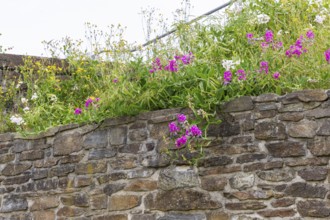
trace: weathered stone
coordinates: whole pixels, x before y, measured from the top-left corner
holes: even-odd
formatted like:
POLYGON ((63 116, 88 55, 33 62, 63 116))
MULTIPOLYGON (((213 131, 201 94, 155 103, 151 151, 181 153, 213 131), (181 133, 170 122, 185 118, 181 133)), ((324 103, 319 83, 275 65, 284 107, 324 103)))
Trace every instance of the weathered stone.
POLYGON ((292 205, 295 204, 295 199, 293 198, 282 198, 271 202, 272 207, 276 208, 281 207, 287 207, 292 205))
POLYGON ((239 112, 243 111, 252 110, 254 107, 252 100, 252 98, 247 96, 243 96, 235 99, 224 104, 223 109, 224 112, 239 112))
POLYGON ((82 149, 81 137, 80 133, 76 132, 69 134, 62 134, 62 133, 56 136, 54 142, 53 146, 54 150, 54 156, 58 156, 71 154, 71 153, 79 151, 82 149))
POLYGON ((263 171, 257 172, 258 177, 261 179, 273 182, 287 181, 286 182, 290 181, 295 178, 295 171, 293 170, 273 170, 271 171, 263 171))
POLYGON ((39 211, 33 212, 33 219, 36 220, 42 220, 53 219, 57 218, 55 216, 55 212, 50 210, 41 210, 43 211, 39 211))
POLYGON ((219 191, 224 189, 227 184, 228 180, 226 178, 219 176, 213 175, 215 176, 206 176, 201 178, 201 188, 206 190, 209 191, 219 191))
POLYGON ((109 210, 113 211, 117 211, 130 209, 140 205, 141 201, 141 199, 139 196, 133 195, 114 195, 110 197, 109 204, 109 210))
POLYGON ((125 185, 126 184, 119 183, 121 184, 110 184, 106 185, 103 189, 103 191, 106 195, 110 196, 115 193, 123 189, 124 189, 125 185))
POLYGON ((236 135, 240 134, 240 128, 239 123, 235 122, 231 123, 227 121, 222 121, 220 124, 216 125, 211 125, 209 126, 207 131, 207 135, 211 137, 219 137, 217 136, 223 137, 227 137, 236 135))
POLYGON ((154 155, 149 155, 145 156, 142 162, 142 164, 144 167, 157 168, 165 167, 169 165, 170 163, 171 158, 166 154, 152 154, 154 155))
POLYGON ((247 163, 252 162, 257 160, 261 160, 267 157, 267 155, 265 154, 243 154, 245 155, 238 156, 236 160, 236 163, 247 163))
POLYGON ((5 212, 23 211, 28 209, 28 203, 26 199, 26 198, 16 195, 7 195, 3 197, 2 205, 0 211, 0 212, 7 213, 5 212))
POLYGON ((121 145, 126 144, 127 138, 127 127, 114 127, 110 129, 110 141, 111 145, 121 145))
POLYGON ((106 148, 102 149, 92 149, 89 151, 88 160, 97 160, 105 158, 110 158, 115 156, 117 152, 116 153, 116 149, 112 148, 108 149, 109 148, 106 148))
POLYGON ((86 135, 82 144, 82 145, 85 149, 98 148, 104 148, 108 146, 109 145, 108 134, 109 133, 108 130, 96 130, 86 135))
MULTIPOLYGON (((141 144, 139 143, 134 143, 132 144, 127 144, 120 148, 119 151, 121 153, 129 153, 136 154, 140 151, 141 147, 141 144)), ((150 144, 147 144, 148 146, 153 143, 148 143, 150 144)), ((147 150, 150 151, 150 150, 151 149, 147 150)))
POLYGON ((265 140, 281 140, 286 139, 287 136, 286 133, 284 124, 280 123, 270 122, 260 122, 262 123, 258 123, 255 127, 255 138, 265 140))
POLYGON ((299 201, 297 204, 297 209, 300 215, 303 217, 325 218, 330 216, 330 209, 328 205, 328 204, 323 201, 313 200, 308 200, 306 201, 299 201))
POLYGON ((304 148, 303 143, 299 142, 294 142, 289 141, 285 142, 271 143, 266 144, 266 148, 268 149, 270 155, 274 157, 289 157, 304 156, 306 153, 304 148))
POLYGON ((329 156, 330 154, 330 137, 317 137, 313 139, 315 140, 309 140, 307 146, 309 150, 310 150, 313 155, 318 156, 329 156))
POLYGON ((83 215, 86 212, 85 209, 81 208, 73 207, 63 206, 65 207, 59 208, 59 210, 57 212, 57 216, 74 217, 83 215))
POLYGON ((279 115, 278 119, 284 121, 292 121, 297 122, 303 119, 304 117, 303 113, 298 112, 294 112, 292 113, 284 113, 279 115))
POLYGON ((95 217, 94 216, 92 220, 128 220, 128 219, 127 215, 123 214, 113 214, 111 215, 104 215, 95 217))
POLYGON ((157 219, 158 220, 203 220, 205 219, 205 215, 203 214, 164 214, 166 215, 157 219))
POLYGON ((45 158, 47 159, 34 161, 34 167, 37 168, 47 168, 55 166, 58 163, 59 159, 57 158, 45 158))
POLYGON ((10 213, 9 217, 8 214, 6 217, 0 216, 0 220, 35 220, 32 215, 31 213, 19 213, 15 214, 17 213, 13 214, 15 213, 10 213))
POLYGON ((15 153, 20 153, 24 151, 30 150, 29 145, 30 143, 29 142, 25 140, 24 140, 19 139, 15 140, 12 148, 12 152, 15 153))
POLYGON ((19 157, 19 159, 20 161, 29 160, 43 159, 44 157, 44 151, 38 150, 36 151, 30 151, 22 152, 19 157))
POLYGON ((199 210, 212 209, 217 209, 222 207, 221 203, 217 201, 211 199, 211 196, 207 193, 194 190, 182 189, 175 189, 177 190, 165 191, 159 191, 154 195, 150 194, 145 197, 145 204, 146 208, 153 210, 168 211, 185 211, 197 209, 199 210))
POLYGON ((236 172, 240 172, 241 170, 241 166, 234 166, 230 167, 219 167, 203 168, 199 168, 199 172, 198 172, 200 176, 214 175, 221 174, 232 173, 236 172))
POLYGON ((14 160, 15 158, 15 154, 7 154, 1 155, 1 152, 0 155, 0 164, 6 164, 14 160))
POLYGON ((253 101, 258 103, 259 102, 269 102, 278 101, 276 100, 280 97, 277 94, 269 93, 265 94, 263 94, 256 97, 254 97, 253 101))
POLYGON ((273 193, 274 192, 270 191, 253 190, 249 191, 238 191, 226 193, 225 191, 224 195, 227 199, 231 199, 246 200, 266 199, 273 197, 273 193))
POLYGON ((312 157, 314 158, 295 158, 291 160, 285 162, 287 163, 284 163, 288 166, 292 167, 299 166, 305 166, 309 165, 310 166, 314 166, 327 165, 329 163, 329 159, 328 158, 324 158, 320 157, 318 158, 312 157))
POLYGON ((68 174, 73 172, 75 167, 73 166, 75 165, 67 164, 65 165, 63 165, 50 169, 50 177, 58 176, 59 177, 63 176, 67 176, 68 174))
POLYGON ((298 103, 288 104, 282 106, 279 110, 279 112, 302 112, 308 110, 314 109, 320 106, 321 104, 322 103, 318 102, 300 103, 302 102, 298 103))
POLYGON ((2 175, 7 176, 11 176, 18 175, 22 173, 30 168, 31 168, 32 164, 30 163, 10 163, 9 165, 8 163, 2 171, 2 175))
POLYGON ((317 123, 313 121, 309 121, 305 120, 295 123, 291 123, 288 128, 288 132, 289 136, 294 137, 312 138, 316 135, 316 131, 318 127, 317 123))
POLYGON ((31 179, 36 180, 46 178, 48 175, 48 170, 46 169, 32 169, 31 175, 31 179))
POLYGON ((91 200, 90 201, 91 205, 91 209, 93 210, 97 210, 106 209, 108 206, 108 197, 109 196, 101 194, 103 195, 97 195, 91 196, 91 200))
POLYGON ((131 181, 125 188, 124 190, 127 191, 132 191, 136 192, 145 191, 151 191, 157 189, 157 181, 149 180, 134 180, 136 181, 131 181))
POLYGON ((22 183, 28 182, 31 176, 30 174, 23 174, 22 176, 8 177, 7 178, 3 180, 2 184, 5 185, 24 184, 22 183))
POLYGON ((313 167, 304 169, 298 171, 298 175, 304 179, 308 181, 318 181, 326 179, 328 173, 328 169, 323 167, 313 167))
POLYGON ((318 119, 319 118, 323 118, 330 117, 330 109, 328 108, 324 109, 320 108, 316 109, 310 111, 306 113, 306 117, 310 118, 314 118, 318 119))
POLYGON ((45 191, 52 190, 56 189, 58 186, 58 180, 56 179, 45 179, 47 180, 43 180, 35 181, 35 185, 37 190, 41 190, 45 191))
POLYGON ((229 214, 228 214, 224 212, 214 211, 215 212, 211 212, 207 213, 207 220, 230 220, 230 218, 229 214))
POLYGON ((328 190, 325 187, 321 186, 316 186, 310 185, 304 182, 296 182, 286 187, 285 191, 284 191, 287 195, 295 197, 310 198, 325 198, 325 196, 328 190))
POLYGON ((215 157, 210 157, 203 160, 204 167, 221 166, 222 166, 226 165, 231 164, 233 163, 233 159, 227 156, 217 156, 215 157))
POLYGON ((110 181, 116 181, 121 179, 125 179, 127 178, 127 174, 123 172, 114 172, 112 173, 103 175, 97 178, 99 183, 101 184, 106 183, 108 183, 110 181))
POLYGON ((133 129, 135 130, 130 130, 128 134, 129 140, 133 142, 136 141, 143 141, 147 140, 148 136, 148 131, 145 129, 133 129))
POLYGON ((320 127, 317 131, 316 134, 322 136, 330 136, 330 119, 325 119, 327 120, 322 120, 321 123, 320 127))
POLYGON ((105 173, 107 170, 107 163, 104 161, 99 161, 101 162, 97 162, 81 163, 77 164, 75 168, 75 173, 78 174, 88 174, 101 173, 105 173))
MULTIPOLYGON (((131 220, 156 220, 156 215, 157 214, 139 214, 135 215, 132 215, 131 220)), ((159 220, 159 218, 157 219, 158 220, 159 220)))
POLYGON ((113 158, 115 159, 109 162, 112 169, 118 170, 127 169, 131 169, 137 167, 137 157, 135 155, 132 155, 128 156, 124 156, 113 158))
POLYGON ((81 154, 67 155, 63 156, 60 160, 60 163, 63 164, 70 163, 70 164, 74 163, 78 163, 83 159, 84 155, 82 152, 81 154))
POLYGON ((0 134, 0 142, 12 141, 14 139, 15 135, 15 133, 2 133, 4 134, 0 134))
POLYGON ((277 103, 271 102, 272 103, 268 102, 270 103, 264 103, 256 104, 256 109, 259 111, 266 111, 273 110, 277 110, 278 108, 276 104, 277 103))
POLYGON ((229 179, 230 186, 234 189, 242 189, 251 188, 254 184, 255 179, 254 174, 252 174, 240 173, 235 175, 229 179))
POLYGON ((249 172, 259 170, 268 170, 276 168, 280 168, 283 167, 283 161, 271 161, 273 162, 261 163, 255 163, 247 165, 244 166, 243 169, 244 172, 249 172))
POLYGON ((91 185, 93 183, 93 179, 91 177, 87 176, 77 176, 76 178, 75 176, 74 183, 74 187, 83 187, 91 185))
POLYGON ((206 153, 207 151, 208 155, 232 155, 239 154, 250 153, 259 152, 259 148, 258 146, 253 144, 239 145, 232 144, 226 145, 228 144, 222 144, 222 145, 214 147, 206 148, 205 151, 206 153))
POLYGON ((226 209, 233 210, 255 210, 262 209, 266 207, 267 207, 264 203, 260 202, 252 201, 251 202, 247 202, 231 203, 226 203, 225 205, 226 209))
POLYGON ((159 175, 158 184, 159 188, 160 188, 164 190, 172 190, 177 188, 186 187, 193 187, 199 185, 198 177, 197 173, 193 170, 188 168, 189 167, 172 167, 165 169, 161 170, 159 175))
POLYGON ((267 218, 282 217, 282 218, 287 217, 291 217, 295 215, 296 213, 297 212, 293 209, 277 209, 275 210, 265 210, 257 212, 260 215, 267 218))
POLYGON ((244 144, 244 145, 248 143, 252 143, 252 136, 240 136, 238 137, 232 137, 229 143, 230 144, 244 144))
POLYGON ((127 174, 127 178, 129 179, 136 178, 144 178, 149 177, 153 175, 155 171, 154 169, 146 169, 142 168, 142 169, 133 170, 128 172, 127 174))
POLYGON ((264 110, 262 111, 258 110, 260 111, 255 111, 254 113, 254 117, 255 119, 259 119, 272 118, 276 116, 277 112, 276 110, 264 110))
POLYGON ((89 205, 89 198, 87 194, 74 194, 76 195, 69 196, 65 196, 60 198, 62 204, 66 206, 71 206, 84 207, 88 207, 89 205))
POLYGON ((35 211, 44 210, 57 207, 59 206, 59 202, 57 197, 53 196, 44 196, 46 197, 33 198, 32 201, 32 206, 30 208, 31 211, 35 211))
POLYGON ((324 90, 303 90, 301 91, 299 91, 288 94, 281 98, 282 103, 286 104, 291 103, 296 103, 297 101, 308 102, 319 102, 324 101, 329 98, 328 97, 324 90))

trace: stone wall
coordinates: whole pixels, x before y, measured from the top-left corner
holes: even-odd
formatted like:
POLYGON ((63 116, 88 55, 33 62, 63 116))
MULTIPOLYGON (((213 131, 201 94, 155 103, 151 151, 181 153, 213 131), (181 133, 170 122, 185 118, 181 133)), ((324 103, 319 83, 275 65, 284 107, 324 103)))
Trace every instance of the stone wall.
POLYGON ((169 158, 160 152, 168 146, 162 137, 168 135, 167 124, 175 118, 178 112, 189 114, 188 110, 174 109, 145 113, 137 116, 105 120, 102 124, 79 126, 74 124, 54 128, 37 136, 25 138, 13 133, 0 134, 0 219, 26 219, 121 220, 221 220, 229 219, 242 220, 248 219, 330 219, 329 167, 330 147, 330 100, 328 91, 311 90, 292 93, 282 97, 272 94, 267 94, 256 97, 242 97, 225 104, 219 117, 223 120, 222 124, 210 126, 208 133, 211 143, 205 150, 205 156, 198 167, 189 167, 182 161, 178 161, 176 165, 170 165, 169 158))

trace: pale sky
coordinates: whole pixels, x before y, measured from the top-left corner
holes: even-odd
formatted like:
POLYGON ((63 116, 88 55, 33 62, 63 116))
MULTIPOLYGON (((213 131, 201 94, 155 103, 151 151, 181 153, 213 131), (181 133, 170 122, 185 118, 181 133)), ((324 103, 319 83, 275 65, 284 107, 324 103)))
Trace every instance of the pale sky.
MULTIPOLYGON (((32 55, 41 56, 45 54, 42 41, 59 40, 64 37, 68 36, 74 39, 84 39, 85 31, 85 22, 90 22, 97 25, 101 30, 112 24, 116 25, 120 24, 127 27, 125 38, 128 42, 144 43, 145 41, 142 25, 142 20, 141 9, 149 7, 156 8, 158 13, 162 13, 166 18, 173 19, 172 13, 180 7, 181 0, 51 0, 2 0, 1 4, 0 19, 0 44, 4 47, 15 47, 7 53, 15 54, 32 55)), ((227 0, 190 0, 192 7, 190 13, 194 18, 211 10, 229 1, 227 0)))

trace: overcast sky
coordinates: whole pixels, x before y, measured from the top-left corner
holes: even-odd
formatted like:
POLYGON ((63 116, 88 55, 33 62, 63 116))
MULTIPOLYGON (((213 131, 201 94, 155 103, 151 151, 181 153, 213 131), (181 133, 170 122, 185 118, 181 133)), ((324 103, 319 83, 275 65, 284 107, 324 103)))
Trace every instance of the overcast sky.
MULTIPOLYGON (((145 40, 142 25, 142 19, 141 12, 142 8, 156 8, 158 13, 162 13, 164 17, 173 18, 172 13, 180 7, 181 0, 54 0, 5 0, 1 2, 0 23, 0 32, 2 35, 0 38, 0 44, 4 47, 14 47, 7 53, 39 56, 46 55, 41 41, 58 40, 67 36, 76 39, 83 39, 85 31, 85 22, 90 22, 103 29, 112 24, 121 24, 127 27, 125 39, 129 42, 144 43, 145 40)), ((217 7, 229 0, 190 0, 192 6, 190 14, 196 17, 217 7)))

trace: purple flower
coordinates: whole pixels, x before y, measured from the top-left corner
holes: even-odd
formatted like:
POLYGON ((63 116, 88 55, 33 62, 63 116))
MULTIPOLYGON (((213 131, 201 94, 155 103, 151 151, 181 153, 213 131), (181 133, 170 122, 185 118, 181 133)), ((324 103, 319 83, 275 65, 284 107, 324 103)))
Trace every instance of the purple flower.
POLYGON ((89 106, 93 101, 93 99, 89 98, 88 98, 85 103, 85 107, 88 108, 89 106))
POLYGON ((153 73, 157 71, 162 70, 162 65, 160 60, 158 57, 153 61, 152 65, 152 69, 149 70, 150 73, 153 73))
POLYGON ((180 128, 177 126, 175 122, 171 122, 171 124, 170 122, 168 126, 169 128, 169 132, 172 133, 177 134, 175 133, 179 132, 180 128))
POLYGON ((310 31, 307 31, 306 36, 308 39, 314 39, 315 36, 312 30, 308 30, 310 31))
MULTIPOLYGON (((113 79, 113 83, 118 83, 118 78, 114 78, 116 79, 113 79)), ((151 70, 150 69, 150 71, 151 71, 151 70)))
POLYGON ((270 46, 266 43, 268 42, 263 42, 260 44, 263 49, 265 49, 269 47, 270 46))
POLYGON ((330 65, 330 49, 329 49, 325 51, 324 54, 326 60, 330 65))
POLYGON ((244 70, 243 69, 239 69, 238 71, 237 69, 236 75, 238 76, 238 80, 246 80, 246 74, 244 70))
POLYGON ((74 111, 74 114, 77 115, 81 114, 82 113, 82 109, 78 108, 77 107, 74 111))
POLYGON ((267 75, 269 71, 269 66, 267 61, 261 61, 260 64, 260 72, 262 72, 260 73, 265 72, 267 75))
POLYGON ((187 143, 187 138, 184 134, 183 136, 177 139, 176 140, 176 146, 177 148, 181 148, 183 146, 187 143))
POLYGON ((181 59, 182 63, 186 65, 191 63, 191 62, 193 58, 193 54, 190 52, 191 53, 182 56, 181 59))
POLYGON ((197 125, 192 125, 190 128, 188 133, 193 136, 198 137, 202 136, 202 132, 198 127, 197 125))
POLYGON ((177 55, 174 56, 175 60, 181 60, 181 56, 177 55))
POLYGON ((246 36, 248 39, 252 39, 253 37, 253 33, 247 33, 246 36))
POLYGON ((177 72, 178 70, 178 65, 176 61, 177 60, 170 60, 168 65, 163 68, 166 70, 172 72, 177 72))
POLYGON ((303 44, 302 46, 303 38, 301 35, 300 38, 299 37, 295 43, 295 46, 301 48, 302 48, 303 44))
POLYGON ((279 72, 275 72, 273 75, 273 78, 277 80, 278 78, 279 80, 280 74, 279 72))
POLYGON ((178 114, 177 117, 178 122, 180 123, 184 123, 187 119, 185 115, 183 114, 178 114))
POLYGON ((271 30, 267 30, 264 36, 266 42, 268 42, 268 43, 273 41, 273 32, 271 30))
POLYGON ((232 79, 232 75, 231 71, 228 70, 224 72, 224 77, 223 75, 224 79, 224 84, 226 85, 230 83, 232 79))

